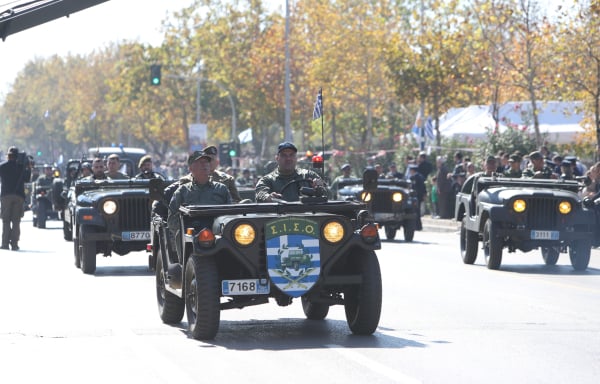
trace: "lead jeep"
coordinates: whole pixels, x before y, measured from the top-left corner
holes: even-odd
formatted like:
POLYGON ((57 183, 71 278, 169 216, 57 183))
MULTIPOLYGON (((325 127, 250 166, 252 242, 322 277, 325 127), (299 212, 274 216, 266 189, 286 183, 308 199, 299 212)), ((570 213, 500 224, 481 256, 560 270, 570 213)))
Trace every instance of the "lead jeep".
POLYGON ((557 263, 560 253, 569 253, 571 265, 576 270, 585 270, 589 263, 595 223, 595 216, 593 211, 584 206, 578 194, 580 187, 579 182, 566 180, 520 179, 472 176, 464 184, 461 190, 456 196, 455 219, 461 223, 460 238, 461 256, 465 264, 473 264, 477 257, 479 241, 481 241, 488 269, 500 269, 503 249, 513 252, 517 250, 525 252, 540 248, 545 264, 553 266, 557 263))
MULTIPOLYGON (((322 196, 305 196, 298 202, 251 203, 214 206, 182 206, 179 230, 182 235, 178 237, 171 234, 166 223, 166 214, 153 213, 152 224, 151 262, 155 263, 157 300, 160 317, 165 324, 179 323, 186 312, 190 335, 196 339, 213 339, 218 332, 221 310, 239 308, 268 303, 271 297, 280 306, 290 305, 295 298, 300 298, 305 315, 308 319, 321 320, 325 318, 331 305, 344 305, 347 322, 351 331, 356 334, 371 334, 377 328, 380 316, 382 295, 380 269, 375 250, 380 249, 377 227, 371 219, 363 203, 351 201, 328 201, 322 196), (213 225, 206 225, 207 219, 213 225)), ((154 198, 162 200, 160 185, 151 189, 154 198)))
POLYGON ((366 203, 369 211, 377 223, 384 228, 387 240, 393 240, 398 229, 403 228, 404 241, 412 243, 417 223, 417 217, 418 201, 410 181, 398 179, 377 179, 377 188, 370 192, 366 192, 363 187, 363 180, 359 178, 350 178, 339 182, 338 199, 343 200, 352 200, 361 201, 366 203))
POLYGON ((113 252, 119 255, 125 255, 133 251, 139 251, 146 250, 147 245, 150 241, 150 224, 151 202, 149 195, 149 180, 135 179, 128 180, 77 180, 71 188, 69 198, 68 206, 65 212, 65 238, 73 240, 74 248, 75 265, 87 274, 93 274, 96 269, 96 255, 111 256, 113 252))

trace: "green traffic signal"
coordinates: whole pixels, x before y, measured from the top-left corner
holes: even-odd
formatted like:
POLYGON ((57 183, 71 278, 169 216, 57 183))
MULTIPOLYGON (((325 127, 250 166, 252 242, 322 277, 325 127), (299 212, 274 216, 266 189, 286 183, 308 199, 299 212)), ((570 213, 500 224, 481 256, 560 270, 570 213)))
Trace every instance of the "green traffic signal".
POLYGON ((161 65, 156 64, 152 64, 150 69, 151 71, 151 75, 150 79, 151 81, 151 85, 156 86, 160 85, 161 83, 161 65))
POLYGON ((229 152, 229 156, 232 157, 236 157, 236 150, 234 149, 230 149, 229 152))

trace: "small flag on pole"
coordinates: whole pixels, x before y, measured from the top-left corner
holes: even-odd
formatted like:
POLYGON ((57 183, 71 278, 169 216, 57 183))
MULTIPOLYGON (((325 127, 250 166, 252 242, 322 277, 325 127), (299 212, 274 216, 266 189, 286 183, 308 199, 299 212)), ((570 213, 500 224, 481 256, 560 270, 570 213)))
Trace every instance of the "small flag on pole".
POLYGON ((322 117, 323 113, 322 94, 322 89, 319 89, 316 102, 315 103, 313 113, 313 120, 315 120, 322 117))
POLYGON ((253 141, 252 128, 247 128, 247 129, 243 131, 238 134, 238 137, 240 144, 248 143, 253 141))
POLYGON ((96 111, 93 111, 91 115, 90 116, 90 120, 94 120, 96 117, 96 111))
POLYGON ((46 110, 44 116, 44 118, 48 118, 50 115, 50 114, 49 110, 46 110))

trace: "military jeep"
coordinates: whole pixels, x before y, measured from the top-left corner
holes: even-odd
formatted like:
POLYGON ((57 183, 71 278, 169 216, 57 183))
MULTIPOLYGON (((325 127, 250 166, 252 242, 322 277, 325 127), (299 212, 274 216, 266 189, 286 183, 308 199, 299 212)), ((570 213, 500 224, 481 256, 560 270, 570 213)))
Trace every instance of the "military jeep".
POLYGON ((377 188, 370 192, 366 192, 363 187, 363 179, 359 178, 349 178, 339 182, 338 197, 339 200, 350 200, 361 201, 367 204, 369 211, 375 220, 379 225, 384 227, 385 235, 388 240, 394 240, 397 230, 402 227, 405 242, 412 242, 417 224, 418 200, 412 186, 410 181, 398 179, 377 179, 377 188))
POLYGON ((151 202, 149 196, 149 180, 135 179, 129 180, 77 180, 72 187, 68 207, 65 211, 65 220, 64 225, 70 228, 64 231, 73 239, 74 247, 75 265, 87 274, 93 274, 96 269, 96 255, 99 253, 109 257, 114 252, 121 256, 130 252, 145 250, 150 240, 150 224, 151 202))
POLYGON ((553 266, 557 263, 560 253, 569 253, 571 265, 576 270, 585 270, 589 264, 595 221, 594 212, 583 205, 578 193, 580 186, 577 181, 564 180, 520 179, 497 177, 484 177, 475 175, 466 180, 461 190, 456 196, 455 219, 461 223, 460 238, 460 249, 464 264, 473 264, 477 257, 479 241, 482 242, 487 268, 492 269, 500 269, 504 247, 510 252, 518 250, 525 252, 540 248, 545 264, 553 266))
MULTIPOLYGON (((295 298, 300 298, 306 318, 314 320, 324 320, 331 305, 344 305, 347 323, 354 334, 371 334, 377 328, 380 316, 382 295, 380 267, 375 251, 381 248, 377 228, 369 215, 364 203, 352 201, 326 201, 325 197, 305 196, 298 202, 251 203, 214 206, 182 206, 179 230, 180 236, 174 236, 167 226, 165 214, 153 214, 152 227, 151 260, 155 262, 157 300, 160 317, 165 324, 179 323, 186 312, 189 331, 193 339, 213 339, 219 331, 220 311, 268 303, 272 297, 279 306, 289 306, 295 298)), ((161 199, 162 188, 151 187, 152 198, 161 199)))

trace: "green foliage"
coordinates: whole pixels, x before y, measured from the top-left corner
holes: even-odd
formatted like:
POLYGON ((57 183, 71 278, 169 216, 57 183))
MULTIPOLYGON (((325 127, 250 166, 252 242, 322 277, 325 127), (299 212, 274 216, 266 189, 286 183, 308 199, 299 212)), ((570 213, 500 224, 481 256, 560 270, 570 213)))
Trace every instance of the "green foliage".
POLYGON ((527 154, 533 151, 537 148, 535 136, 530 134, 527 130, 508 126, 504 131, 500 132, 495 129, 487 129, 487 140, 480 142, 478 146, 479 152, 479 156, 483 159, 489 155, 495 155, 501 151, 512 153, 518 151, 523 154, 527 154))

